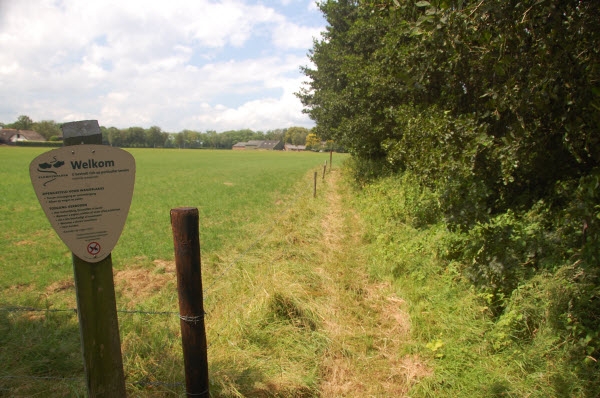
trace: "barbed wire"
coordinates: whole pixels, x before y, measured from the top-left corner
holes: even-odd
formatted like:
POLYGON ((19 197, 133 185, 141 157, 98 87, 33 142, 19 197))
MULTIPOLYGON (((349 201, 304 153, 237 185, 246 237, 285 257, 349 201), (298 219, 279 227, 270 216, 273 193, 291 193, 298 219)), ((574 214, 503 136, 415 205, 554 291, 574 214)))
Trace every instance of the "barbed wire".
POLYGON ((0 312, 72 312, 77 313, 77 308, 67 309, 58 309, 44 308, 46 309, 24 306, 9 306, 5 307, 0 307, 0 312))
MULTIPOLYGON (((9 306, 5 307, 0 307, 0 312, 71 312, 75 314, 78 312, 77 308, 65 309, 39 308, 23 306, 9 306)), ((117 310, 117 313, 128 314, 160 315, 179 315, 179 312, 169 311, 161 311, 139 310, 117 310)))

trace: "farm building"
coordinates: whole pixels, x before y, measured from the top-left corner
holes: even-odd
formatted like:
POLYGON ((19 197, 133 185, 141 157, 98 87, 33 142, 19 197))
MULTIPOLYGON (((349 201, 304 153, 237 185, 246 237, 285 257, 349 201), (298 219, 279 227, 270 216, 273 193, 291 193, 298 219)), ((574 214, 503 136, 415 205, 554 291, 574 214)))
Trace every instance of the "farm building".
POLYGON ((46 141, 46 139, 38 133, 34 131, 28 130, 6 129, 2 129, 0 132, 0 144, 13 144, 20 141, 46 141))
POLYGON ((285 151, 304 151, 306 150, 306 146, 304 145, 297 145, 285 144, 285 151))
POLYGON ((232 148, 234 150, 283 150, 284 148, 282 141, 274 140, 252 140, 252 141, 236 143, 232 148))

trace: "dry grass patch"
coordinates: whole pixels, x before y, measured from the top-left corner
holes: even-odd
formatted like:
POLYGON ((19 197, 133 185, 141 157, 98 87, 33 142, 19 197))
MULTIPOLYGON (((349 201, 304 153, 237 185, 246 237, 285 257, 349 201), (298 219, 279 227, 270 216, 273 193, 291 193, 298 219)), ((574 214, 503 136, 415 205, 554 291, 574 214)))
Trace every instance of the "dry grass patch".
POLYGON ((137 266, 127 269, 114 271, 115 290, 120 297, 124 299, 128 308, 133 308, 139 303, 144 301, 154 296, 164 288, 169 283, 176 284, 175 264, 174 261, 156 260, 153 263, 155 268, 150 268, 141 266, 137 266))

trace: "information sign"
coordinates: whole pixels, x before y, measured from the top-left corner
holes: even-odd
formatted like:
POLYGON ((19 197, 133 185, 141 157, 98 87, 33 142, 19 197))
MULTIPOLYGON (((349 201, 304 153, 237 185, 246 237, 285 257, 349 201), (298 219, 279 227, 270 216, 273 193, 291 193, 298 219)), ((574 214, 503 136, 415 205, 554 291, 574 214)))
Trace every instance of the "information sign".
POLYGON ((38 199, 51 224, 61 239, 74 254, 87 262, 96 263, 107 257, 115 246, 123 229, 132 199, 135 176, 135 160, 131 154, 121 149, 100 145, 75 145, 52 150, 37 157, 30 163, 30 177, 38 199))

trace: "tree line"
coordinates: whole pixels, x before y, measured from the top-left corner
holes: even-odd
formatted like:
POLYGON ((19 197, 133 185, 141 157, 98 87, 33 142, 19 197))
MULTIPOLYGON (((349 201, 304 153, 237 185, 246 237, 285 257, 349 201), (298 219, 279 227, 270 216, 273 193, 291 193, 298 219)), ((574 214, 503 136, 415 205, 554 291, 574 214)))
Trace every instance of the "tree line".
MULTIPOLYGON (((158 126, 152 126, 148 128, 138 127, 121 128, 100 126, 104 144, 120 147, 163 148, 198 148, 231 149, 234 144, 254 140, 283 140, 285 144, 300 145, 308 145, 310 149, 321 149, 321 142, 311 130, 303 127, 294 127, 269 130, 265 132, 246 129, 225 131, 218 133, 213 130, 202 132, 186 129, 176 133, 165 132, 158 126)), ((20 115, 15 122, 7 124, 0 123, 0 127, 22 130, 32 130, 37 132, 47 140, 52 141, 61 140, 62 134, 59 123, 52 120, 44 120, 36 122, 26 115, 20 115)), ((333 143, 327 143, 326 148, 333 148, 333 143)))
POLYGON ((352 153, 354 173, 358 183, 365 184, 382 176, 409 176, 423 188, 432 192, 448 229, 458 237, 444 249, 449 261, 462 261, 463 275, 486 294, 497 317, 511 309, 512 294, 546 273, 563 284, 568 300, 558 305, 557 331, 580 344, 580 350, 597 359, 600 355, 600 149, 600 56, 599 1, 583 0, 326 0, 319 5, 328 25, 320 40, 315 40, 309 56, 314 66, 302 68, 309 81, 298 94, 308 115, 316 122, 315 134, 338 142, 352 153))

